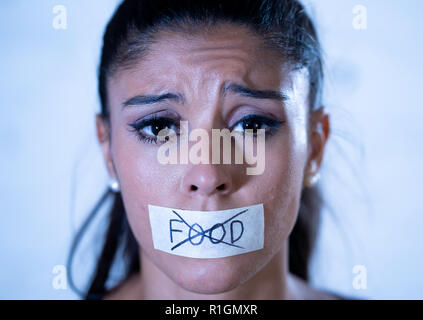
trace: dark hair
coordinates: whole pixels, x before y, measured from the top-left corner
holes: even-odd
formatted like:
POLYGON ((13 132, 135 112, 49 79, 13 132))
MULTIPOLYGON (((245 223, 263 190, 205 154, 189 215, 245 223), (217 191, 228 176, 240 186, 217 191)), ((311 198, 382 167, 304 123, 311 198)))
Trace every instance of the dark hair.
MULTIPOLYGON (((313 23, 298 0, 126 0, 121 3, 108 24, 104 35, 99 74, 99 90, 101 105, 101 114, 104 120, 109 121, 109 108, 107 98, 107 80, 119 68, 129 67, 144 55, 155 34, 162 30, 183 31, 203 30, 211 26, 226 22, 245 26, 262 38, 264 43, 277 50, 293 68, 305 68, 308 72, 310 88, 309 93, 310 110, 319 107, 323 77, 322 56, 318 39, 313 23)), ((107 293, 106 282, 119 248, 123 248, 126 268, 124 279, 140 270, 138 245, 129 226, 120 193, 115 194, 107 190, 75 237, 68 260, 69 283, 74 287, 70 270, 73 256, 79 242, 92 218, 109 196, 114 197, 114 202, 109 214, 109 221, 103 246, 85 298, 99 298, 107 293)), ((308 267, 316 237, 322 202, 318 186, 304 188, 301 195, 299 215, 289 239, 289 271, 307 281, 308 277, 308 267)))

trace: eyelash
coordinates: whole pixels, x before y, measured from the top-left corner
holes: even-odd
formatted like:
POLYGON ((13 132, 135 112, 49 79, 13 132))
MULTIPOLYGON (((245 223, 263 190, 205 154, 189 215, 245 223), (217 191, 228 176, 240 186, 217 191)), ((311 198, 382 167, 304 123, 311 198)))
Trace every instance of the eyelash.
MULTIPOLYGON (((284 122, 284 121, 275 120, 264 116, 252 114, 244 117, 235 123, 232 127, 232 129, 236 127, 239 124, 243 123, 244 127, 247 122, 252 120, 258 122, 262 125, 266 125, 268 127, 265 132, 266 132, 266 136, 270 136, 274 134, 284 122)), ((256 133, 254 133, 254 136, 256 136, 256 133)))
MULTIPOLYGON (((157 117, 155 116, 148 119, 146 119, 130 124, 132 128, 131 131, 135 132, 138 138, 142 141, 146 143, 153 143, 157 144, 159 142, 157 136, 153 137, 142 133, 141 131, 147 127, 152 126, 160 127, 165 128, 172 128, 172 125, 176 127, 175 133, 179 134, 179 123, 172 119, 165 117, 157 117)), ((235 123, 232 127, 233 130, 238 124, 246 125, 247 121, 255 120, 261 124, 261 126, 265 125, 269 128, 266 128, 266 137, 270 136, 277 132, 278 128, 285 122, 272 119, 264 116, 258 115, 249 115, 244 117, 235 123)))
POLYGON ((146 143, 159 143, 157 137, 158 136, 154 137, 141 133, 141 130, 145 129, 146 127, 153 126, 165 128, 172 128, 173 125, 177 128, 175 131, 177 134, 179 131, 179 123, 171 118, 154 116, 150 118, 146 119, 130 124, 133 129, 130 131, 134 131, 140 140, 146 143))

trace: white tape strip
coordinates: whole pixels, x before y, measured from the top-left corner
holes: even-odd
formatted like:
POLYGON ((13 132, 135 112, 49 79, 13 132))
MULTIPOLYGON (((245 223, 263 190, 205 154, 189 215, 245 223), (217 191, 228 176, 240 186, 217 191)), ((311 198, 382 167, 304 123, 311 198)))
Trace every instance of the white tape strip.
POLYGON ((178 209, 149 205, 149 216, 153 239, 154 248, 165 252, 177 255, 194 258, 218 258, 231 256, 258 250, 263 248, 264 238, 264 215, 263 204, 258 204, 250 206, 232 209, 217 211, 195 211, 178 209))

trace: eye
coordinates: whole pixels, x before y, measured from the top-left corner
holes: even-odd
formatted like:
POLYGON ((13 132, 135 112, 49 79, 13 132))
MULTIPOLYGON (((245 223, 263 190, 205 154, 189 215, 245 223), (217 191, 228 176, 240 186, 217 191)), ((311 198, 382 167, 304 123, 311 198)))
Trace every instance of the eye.
POLYGON ((179 134, 179 124, 175 120, 165 117, 154 117, 142 120, 137 122, 130 125, 137 134, 140 139, 145 142, 152 143, 158 143, 158 135, 161 130, 165 129, 169 129, 173 130, 177 134, 179 134))
POLYGON ((277 130, 283 122, 259 115, 249 115, 239 120, 234 126, 232 130, 236 131, 245 132, 246 129, 254 129, 252 130, 264 129, 266 133, 272 133, 272 131, 277 130))

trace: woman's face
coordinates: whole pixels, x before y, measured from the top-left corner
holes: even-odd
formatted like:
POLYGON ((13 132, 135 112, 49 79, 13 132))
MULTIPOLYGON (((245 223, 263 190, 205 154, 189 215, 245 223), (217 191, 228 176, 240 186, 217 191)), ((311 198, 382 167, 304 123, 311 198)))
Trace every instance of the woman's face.
POLYGON ((162 32, 150 47, 146 55, 130 68, 119 70, 109 80, 107 86, 111 125, 111 140, 105 139, 106 125, 98 118, 98 131, 110 175, 117 178, 121 186, 121 192, 130 225, 144 255, 159 269, 181 287, 191 291, 205 293, 219 293, 235 288, 250 278, 269 262, 286 242, 296 220, 304 176, 310 161, 320 162, 323 146, 317 142, 314 148, 308 130, 308 82, 307 73, 300 71, 291 71, 280 56, 274 51, 264 47, 258 38, 241 26, 226 25, 215 28, 206 34, 188 35, 182 33, 162 32), (148 204, 190 210, 220 210, 242 207, 260 203, 264 204, 265 235, 263 249, 230 257, 211 259, 195 259, 170 254, 154 249, 148 214, 148 204), (162 165, 156 158, 160 143, 154 143, 155 126, 175 128, 181 119, 189 122, 189 130, 200 128, 207 130, 228 128, 241 131, 246 128, 241 120, 247 116, 254 116, 249 124, 266 129, 265 152, 265 171, 258 175, 246 175, 245 165, 177 164, 162 165), (273 97, 256 97, 234 90, 222 90, 232 84, 255 90, 277 91, 284 96, 284 100, 273 97), (177 99, 170 98, 152 103, 123 105, 134 96, 160 95, 165 93, 176 94, 177 99), (153 118, 170 118, 164 122, 141 122, 153 118), (133 125, 140 122, 145 125, 134 130, 133 125))

